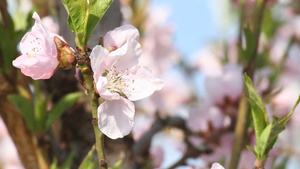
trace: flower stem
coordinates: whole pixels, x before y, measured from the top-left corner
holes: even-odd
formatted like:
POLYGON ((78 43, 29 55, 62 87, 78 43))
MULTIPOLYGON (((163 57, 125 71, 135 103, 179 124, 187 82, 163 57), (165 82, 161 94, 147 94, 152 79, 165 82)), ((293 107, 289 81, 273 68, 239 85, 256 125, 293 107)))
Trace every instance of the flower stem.
MULTIPOLYGON (((239 108, 237 120, 235 128, 235 136, 234 140, 232 153, 230 162, 229 169, 236 169, 238 166, 239 161, 241 152, 243 148, 244 147, 248 123, 247 124, 249 113, 249 105, 247 99, 244 97, 242 97, 239 104, 239 108)), ((251 44, 246 48, 250 48, 250 45, 252 45, 254 45, 253 46, 252 50, 247 51, 251 53, 251 60, 248 60, 248 66, 245 67, 244 72, 246 72, 249 77, 252 78, 256 67, 258 52, 259 39, 261 31, 263 16, 267 0, 262 0, 264 1, 259 1, 257 4, 256 14, 255 19, 253 24, 254 24, 253 34, 255 38, 252 44, 251 44)), ((243 25, 242 23, 244 18, 244 16, 245 15, 241 14, 240 27, 244 26, 243 25)), ((239 46, 242 46, 242 41, 241 37, 242 37, 240 32, 239 41, 239 46)), ((247 91, 245 86, 244 84, 243 90, 246 95, 247 91)), ((242 31, 242 28, 240 28, 240 31, 242 31)))
POLYGON ((264 162, 258 159, 256 159, 255 162, 255 169, 264 169, 264 162))
POLYGON ((97 109, 99 105, 98 100, 99 96, 96 93, 94 87, 93 74, 90 67, 90 60, 87 58, 89 57, 83 57, 86 59, 78 61, 77 67, 81 70, 84 80, 84 86, 90 98, 92 110, 92 118, 93 118, 92 122, 94 129, 96 143, 95 146, 98 156, 98 161, 101 169, 107 169, 107 166, 105 158, 103 143, 103 133, 99 130, 98 126, 97 109))

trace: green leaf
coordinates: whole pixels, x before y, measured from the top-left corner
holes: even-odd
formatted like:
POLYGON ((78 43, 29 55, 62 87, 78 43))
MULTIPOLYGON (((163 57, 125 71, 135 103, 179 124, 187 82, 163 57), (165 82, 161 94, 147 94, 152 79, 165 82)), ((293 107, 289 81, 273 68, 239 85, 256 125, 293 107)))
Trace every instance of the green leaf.
POLYGON ((247 145, 246 145, 246 148, 252 152, 256 157, 257 154, 256 152, 251 146, 247 145))
POLYGON ((279 27, 279 26, 283 24, 283 22, 273 17, 273 10, 270 8, 266 8, 264 14, 262 25, 262 31, 267 38, 270 39, 273 37, 279 27))
POLYGON ((58 158, 54 157, 53 162, 51 164, 50 169, 58 169, 57 163, 58 163, 57 159, 58 158))
POLYGON ((62 169, 70 169, 72 164, 73 158, 75 154, 75 150, 72 150, 70 154, 69 154, 67 158, 64 162, 61 167, 58 168, 62 169))
POLYGON ((250 25, 248 25, 244 27, 243 30, 245 37, 246 47, 245 51, 245 55, 243 55, 245 60, 248 62, 250 60, 252 56, 251 55, 255 49, 254 47, 255 39, 254 33, 252 32, 249 26, 250 25))
POLYGON ((95 169, 97 167, 98 163, 93 161, 93 157, 95 150, 95 146, 92 146, 92 147, 82 162, 79 168, 80 169, 95 169))
POLYGON ((254 126, 255 130, 256 140, 258 140, 261 134, 269 122, 268 121, 267 113, 263 103, 261 99, 254 89, 250 78, 245 74, 244 75, 244 80, 246 84, 248 91, 249 95, 248 99, 250 103, 252 115, 253 117, 254 126))
POLYGON ((119 160, 119 161, 115 163, 116 164, 108 169, 120 169, 121 166, 123 162, 123 160, 119 160))
POLYGON ((272 118, 272 122, 264 129, 259 138, 257 141, 257 148, 258 158, 262 159, 260 160, 265 160, 267 157, 269 152, 274 146, 277 141, 279 133, 281 133, 285 128, 285 126, 281 124, 279 124, 279 118, 274 116, 272 118))
POLYGON ((71 93, 66 95, 56 103, 50 111, 47 119, 46 120, 45 126, 44 130, 47 131, 53 122, 58 118, 69 108, 81 97, 83 96, 83 93, 79 92, 75 92, 77 93, 71 93))
POLYGON ((27 127, 32 131, 35 131, 36 129, 36 123, 35 121, 33 107, 31 101, 24 97, 20 95, 9 95, 8 98, 19 111, 25 120, 26 122, 27 127))
POLYGON ((300 94, 298 98, 298 99, 290 113, 284 118, 282 120, 281 119, 279 123, 283 125, 285 125, 291 117, 295 109, 300 102, 300 94))
POLYGON ((14 40, 12 34, 14 30, 5 30, 1 24, 0 27, 0 32, 1 36, 0 41, 0 59, 1 63, 0 69, 5 72, 9 74, 12 68, 12 62, 15 58, 17 51, 17 47, 16 49, 17 44, 14 40))
POLYGON ((114 0, 62 0, 63 3, 69 15, 68 20, 68 24, 73 33, 75 34, 76 38, 76 42, 79 47, 81 47, 87 43, 94 29, 113 1, 114 0))

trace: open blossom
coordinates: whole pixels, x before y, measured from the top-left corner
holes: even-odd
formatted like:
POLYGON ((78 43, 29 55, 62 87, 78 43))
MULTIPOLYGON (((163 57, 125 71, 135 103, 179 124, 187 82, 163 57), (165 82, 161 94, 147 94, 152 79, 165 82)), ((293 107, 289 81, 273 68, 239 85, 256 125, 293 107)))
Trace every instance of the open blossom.
POLYGON ((155 91, 161 89, 164 84, 161 80, 154 77, 152 71, 148 68, 139 66, 138 61, 142 51, 141 46, 138 42, 139 38, 139 34, 137 29, 130 25, 125 25, 108 32, 103 38, 104 42, 103 46, 99 45, 94 47, 90 56, 91 64, 94 74, 94 79, 96 83, 96 87, 101 97, 106 100, 98 108, 98 125, 100 129, 104 134, 113 139, 120 138, 130 133, 133 126, 133 122, 135 111, 135 106, 131 101, 139 100, 149 96, 155 91))
POLYGON ((37 79, 47 79, 51 77, 59 63, 57 57, 57 50, 56 45, 53 39, 53 37, 58 35, 48 32, 48 31, 43 24, 38 14, 36 12, 32 15, 35 20, 35 23, 31 31, 25 34, 20 43, 20 48, 22 55, 17 58, 13 61, 13 66, 20 68, 22 73, 27 76, 29 76, 36 80, 37 79))

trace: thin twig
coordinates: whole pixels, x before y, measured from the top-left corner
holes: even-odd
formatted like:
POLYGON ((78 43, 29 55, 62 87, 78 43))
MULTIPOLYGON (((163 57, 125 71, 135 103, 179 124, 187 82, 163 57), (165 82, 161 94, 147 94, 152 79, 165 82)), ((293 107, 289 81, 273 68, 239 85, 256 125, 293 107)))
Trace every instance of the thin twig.
MULTIPOLYGON (((247 99, 243 96, 240 101, 238 114, 237 121, 235 129, 235 136, 233 146, 232 154, 230 162, 229 169, 236 169, 238 165, 240 157, 241 152, 244 146, 245 141, 248 122, 249 110, 249 105, 247 99)), ((248 75, 251 79, 252 78, 256 67, 258 46, 259 44, 259 39, 261 31, 261 24, 263 19, 263 15, 265 7, 267 0, 263 0, 265 1, 259 2, 261 3, 259 6, 257 16, 255 17, 254 26, 254 30, 253 30, 255 38, 254 40, 254 44, 253 51, 249 51, 251 52, 251 60, 248 67, 244 70, 248 75)), ((243 88, 244 93, 247 93, 245 85, 244 86, 244 90, 243 88)))
POLYGON ((99 129, 97 123, 98 125, 97 109, 99 105, 98 100, 99 96, 96 93, 94 88, 93 73, 90 66, 90 61, 87 56, 85 52, 84 52, 80 54, 83 55, 84 60, 78 61, 78 66, 82 73, 84 80, 84 87, 85 87, 87 91, 91 101, 92 113, 92 118, 93 118, 92 122, 94 129, 96 143, 95 145, 98 156, 98 158, 99 164, 101 169, 107 169, 107 166, 105 158, 103 143, 103 134, 99 129))

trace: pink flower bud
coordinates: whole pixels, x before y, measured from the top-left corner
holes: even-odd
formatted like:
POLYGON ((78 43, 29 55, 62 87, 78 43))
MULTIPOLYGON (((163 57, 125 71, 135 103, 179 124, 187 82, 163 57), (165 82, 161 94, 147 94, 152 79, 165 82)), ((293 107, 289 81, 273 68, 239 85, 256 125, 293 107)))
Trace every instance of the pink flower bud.
POLYGON ((58 55, 57 57, 59 61, 59 67, 63 67, 67 69, 72 68, 73 66, 73 62, 74 64, 76 60, 74 56, 73 55, 75 52, 65 41, 63 38, 57 35, 56 35, 53 37, 56 44, 57 49, 58 53, 58 55))
POLYGON ((47 79, 51 77, 55 71, 58 65, 57 55, 57 51, 55 43, 52 38, 50 33, 44 26, 40 19, 39 15, 35 12, 33 15, 35 22, 34 26, 32 27, 32 31, 25 34, 20 43, 20 48, 22 55, 15 59, 12 64, 16 67, 21 69, 21 71, 24 75, 32 77, 34 79, 47 79))

